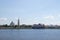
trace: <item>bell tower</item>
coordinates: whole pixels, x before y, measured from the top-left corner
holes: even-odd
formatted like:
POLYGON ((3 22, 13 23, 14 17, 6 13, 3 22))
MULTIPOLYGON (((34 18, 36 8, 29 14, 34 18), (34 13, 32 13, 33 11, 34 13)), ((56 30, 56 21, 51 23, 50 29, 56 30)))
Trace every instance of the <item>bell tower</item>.
POLYGON ((20 22, 18 17, 18 27, 20 27, 20 22))

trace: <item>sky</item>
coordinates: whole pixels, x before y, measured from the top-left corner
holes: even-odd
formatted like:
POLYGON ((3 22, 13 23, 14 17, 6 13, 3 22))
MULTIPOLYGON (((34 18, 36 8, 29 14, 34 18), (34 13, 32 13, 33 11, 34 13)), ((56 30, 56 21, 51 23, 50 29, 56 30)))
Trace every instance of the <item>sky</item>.
POLYGON ((18 17, 20 20, 20 24, 36 24, 40 23, 45 24, 50 24, 57 25, 55 24, 60 25, 60 0, 0 0, 0 25, 5 24, 10 24, 11 20, 12 21, 16 24, 17 24, 18 17))

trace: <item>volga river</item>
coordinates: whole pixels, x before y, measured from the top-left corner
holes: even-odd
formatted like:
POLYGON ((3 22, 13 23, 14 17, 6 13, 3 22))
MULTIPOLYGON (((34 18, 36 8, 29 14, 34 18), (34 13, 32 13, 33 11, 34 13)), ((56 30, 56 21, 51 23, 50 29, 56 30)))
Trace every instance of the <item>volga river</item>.
POLYGON ((60 40, 60 29, 0 29, 0 40, 60 40))

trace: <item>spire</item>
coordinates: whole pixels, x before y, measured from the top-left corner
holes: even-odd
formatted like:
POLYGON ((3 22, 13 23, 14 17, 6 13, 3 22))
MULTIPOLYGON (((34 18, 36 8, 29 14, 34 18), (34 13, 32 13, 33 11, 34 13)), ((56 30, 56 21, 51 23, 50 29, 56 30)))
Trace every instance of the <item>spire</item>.
POLYGON ((20 26, 20 22, 18 18, 18 28, 20 26))

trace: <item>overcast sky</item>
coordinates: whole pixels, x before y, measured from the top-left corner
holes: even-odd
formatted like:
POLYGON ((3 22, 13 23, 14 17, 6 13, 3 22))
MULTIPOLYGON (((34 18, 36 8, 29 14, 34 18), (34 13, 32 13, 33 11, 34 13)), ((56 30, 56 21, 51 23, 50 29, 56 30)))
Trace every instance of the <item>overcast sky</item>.
POLYGON ((47 24, 60 24, 60 0, 0 0, 0 24, 8 24, 12 21, 14 21, 15 25, 17 22, 18 17, 20 19, 20 23, 23 24, 36 24, 40 23, 47 24))

